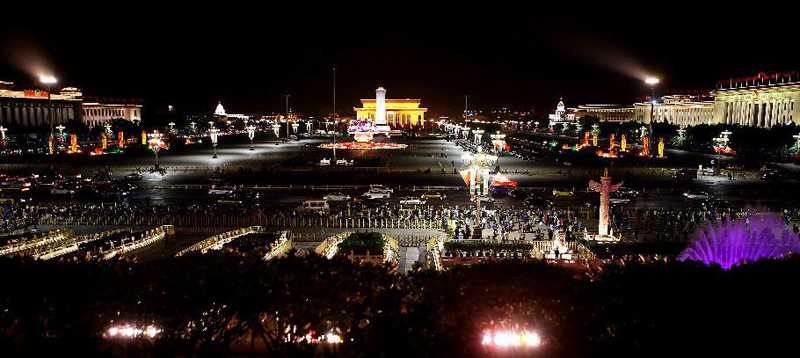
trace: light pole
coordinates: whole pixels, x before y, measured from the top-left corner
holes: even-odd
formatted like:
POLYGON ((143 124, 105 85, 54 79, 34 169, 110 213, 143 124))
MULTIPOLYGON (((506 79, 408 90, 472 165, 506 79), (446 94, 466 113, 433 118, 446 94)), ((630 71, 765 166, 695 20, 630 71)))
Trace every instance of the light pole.
POLYGON ((291 97, 291 95, 289 94, 285 94, 284 97, 285 97, 286 115, 286 128, 287 138, 286 136, 287 142, 289 139, 289 97, 291 97))
POLYGON ((484 130, 480 129, 476 129, 472 131, 474 132, 473 133, 476 146, 477 144, 478 146, 481 142, 483 133, 484 133, 484 130))
POLYGON ((213 154, 212 158, 217 158, 217 149, 218 137, 219 129, 213 127, 209 129, 211 141, 212 141, 213 149, 213 154))
POLYGON ((721 131, 721 136, 713 139, 717 142, 717 167, 716 172, 719 173, 721 169, 720 167, 721 163, 721 155, 724 148, 727 148, 727 144, 730 140, 729 136, 733 133, 727 130, 722 132, 721 131))
POLYGON ((0 125, 0 136, 2 137, 1 140, 5 141, 6 137, 5 133, 8 129, 0 125))
POLYGON ((276 137, 276 139, 280 139, 279 135, 280 127, 281 127, 277 119, 276 119, 275 123, 272 124, 272 128, 274 133, 276 137))
POLYGON ((481 208, 480 203, 483 197, 488 195, 489 179, 489 167, 497 161, 497 157, 492 155, 488 155, 482 152, 480 145, 477 152, 473 154, 465 154, 461 158, 470 162, 470 167, 466 170, 469 174, 469 181, 467 184, 470 188, 470 192, 476 203, 476 216, 475 229, 481 228, 481 208))
POLYGON ((162 137, 163 139, 163 134, 156 131, 148 135, 150 137, 149 142, 150 147, 154 151, 155 155, 155 164, 154 168, 157 170, 159 169, 158 154, 163 144, 162 137))
POLYGON ((67 128, 60 124, 61 125, 56 126, 55 128, 59 130, 59 140, 62 141, 63 141, 63 130, 67 128))
MULTIPOLYGON (((646 84, 650 85, 651 91, 651 109, 649 125, 648 138, 649 136, 648 142, 652 143, 653 127, 653 121, 655 120, 654 115, 654 106, 656 101, 655 96, 655 92, 654 87, 660 82, 659 78, 651 77, 645 80, 646 84)), ((646 155, 650 156, 651 152, 650 154, 649 149, 646 155)))
POLYGON ((174 128, 175 124, 174 122, 169 122, 168 124, 170 128, 170 133, 172 134, 174 132, 174 128))
MULTIPOLYGON (((50 89, 51 84, 57 83, 57 79, 52 76, 40 76, 40 82, 46 86, 48 103, 48 119, 50 127, 50 141, 53 142, 54 132, 54 126, 52 112, 52 107, 50 89)), ((54 154, 51 146, 51 150, 50 155, 54 154)))
POLYGON ((463 96, 465 100, 464 120, 465 125, 466 124, 468 115, 468 100, 470 96, 468 95, 463 95, 463 96))
POLYGON ((255 129, 256 129, 254 125, 249 125, 247 128, 248 136, 250 140, 251 144, 250 151, 253 151, 254 149, 253 145, 253 141, 255 133, 255 129))

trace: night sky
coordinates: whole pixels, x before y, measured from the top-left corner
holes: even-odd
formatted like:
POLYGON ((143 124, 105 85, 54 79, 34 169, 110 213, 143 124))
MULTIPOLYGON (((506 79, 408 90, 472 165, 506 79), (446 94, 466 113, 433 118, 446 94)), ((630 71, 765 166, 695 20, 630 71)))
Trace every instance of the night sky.
POLYGON ((186 9, 120 9, 100 8, 97 14, 65 7, 32 22, 30 18, 13 18, 0 24, 0 79, 31 87, 35 72, 50 68, 62 85, 78 86, 91 96, 142 98, 151 110, 172 104, 183 113, 210 113, 220 99, 230 113, 264 113, 284 111, 283 93, 292 93, 290 105, 295 111, 312 114, 331 112, 332 66, 337 66, 337 112, 350 113, 360 98, 373 97, 375 87, 385 86, 389 98, 421 98, 434 115, 447 115, 463 110, 463 94, 470 94, 470 107, 487 109, 505 106, 516 109, 535 109, 540 116, 550 112, 562 95, 569 107, 584 103, 630 103, 648 91, 641 81, 650 73, 663 79, 662 89, 712 89, 718 79, 798 69, 798 42, 794 23, 800 11, 787 9, 794 21, 777 21, 776 17, 683 9, 696 6, 687 4, 673 11, 654 9, 586 9, 580 13, 507 8, 499 12, 452 13, 424 5, 407 5, 412 10, 398 14, 382 8, 374 20, 361 7, 349 10, 299 9, 217 10, 208 5, 199 16, 186 9))

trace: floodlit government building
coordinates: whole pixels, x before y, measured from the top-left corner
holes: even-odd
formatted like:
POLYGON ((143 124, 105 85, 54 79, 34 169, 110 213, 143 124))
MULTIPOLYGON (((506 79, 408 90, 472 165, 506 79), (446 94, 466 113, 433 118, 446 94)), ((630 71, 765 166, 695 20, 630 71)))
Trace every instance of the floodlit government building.
POLYGON ((357 115, 356 120, 376 120, 376 113, 379 109, 377 105, 379 98, 385 103, 385 108, 381 108, 385 114, 386 124, 393 129, 398 128, 411 128, 424 126, 424 116, 428 109, 420 107, 421 99, 382 99, 381 96, 385 94, 385 90, 381 87, 376 92, 376 98, 370 99, 360 99, 362 106, 353 108, 357 115))
MULTIPOLYGON (((661 102, 654 105, 654 122, 666 122, 686 127, 703 124, 728 124, 764 128, 791 124, 800 125, 800 73, 795 71, 787 73, 767 74, 761 73, 756 76, 719 81, 715 90, 711 92, 708 97, 687 95, 663 96, 661 102)), ((648 124, 651 120, 651 102, 635 103, 635 120, 648 124)))
MULTIPOLYGON (((0 124, 5 126, 14 125, 21 127, 50 126, 50 120, 47 113, 52 109, 53 124, 58 125, 73 121, 80 121, 89 127, 102 126, 114 119, 122 119, 130 121, 141 121, 142 104, 136 103, 103 103, 99 100, 86 101, 79 89, 72 87, 63 88, 56 93, 50 93, 49 100, 47 91, 37 90, 15 90, 13 82, 0 81, 0 124)), ((114 100, 120 102, 129 102, 120 100, 114 100)))

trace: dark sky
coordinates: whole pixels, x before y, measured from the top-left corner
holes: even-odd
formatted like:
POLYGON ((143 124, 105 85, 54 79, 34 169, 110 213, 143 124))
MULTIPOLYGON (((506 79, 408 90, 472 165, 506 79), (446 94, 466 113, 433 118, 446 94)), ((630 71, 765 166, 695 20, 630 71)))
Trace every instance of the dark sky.
MULTIPOLYGON (((800 20, 797 4, 781 10, 793 21, 780 21, 780 14, 729 13, 701 9, 702 5, 670 3, 674 10, 635 7, 547 10, 482 4, 480 9, 461 2, 467 12, 454 13, 451 8, 432 8, 431 4, 387 3, 401 6, 382 8, 367 6, 346 9, 322 9, 313 5, 292 9, 266 7, 222 10, 198 2, 185 8, 149 7, 133 3, 116 9, 104 4, 79 10, 71 6, 49 10, 35 19, 28 16, 5 17, 0 25, 0 78, 29 86, 35 73, 49 68, 62 85, 72 85, 99 96, 143 98, 148 106, 162 108, 171 103, 186 113, 210 113, 219 99, 230 112, 241 113, 283 111, 283 93, 292 93, 290 105, 296 111, 312 114, 331 111, 332 65, 337 67, 337 112, 350 112, 360 98, 373 97, 376 86, 386 87, 389 98, 421 98, 434 115, 463 110, 463 94, 470 94, 470 107, 535 108, 540 115, 551 111, 561 95, 570 107, 582 103, 630 103, 648 91, 641 81, 650 73, 663 79, 662 89, 712 89, 718 79, 775 71, 799 70, 796 22, 800 20), (401 14, 392 11, 399 7, 407 8, 401 14)), ((26 9, 12 10, 8 13, 26 13, 26 9)))

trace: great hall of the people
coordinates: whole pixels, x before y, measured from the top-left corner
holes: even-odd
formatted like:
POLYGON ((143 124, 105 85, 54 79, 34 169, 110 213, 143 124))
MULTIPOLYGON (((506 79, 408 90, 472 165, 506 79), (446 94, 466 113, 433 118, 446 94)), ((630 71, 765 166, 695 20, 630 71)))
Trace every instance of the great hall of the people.
POLYGON ((142 102, 133 100, 85 98, 79 89, 72 87, 63 88, 54 93, 41 90, 29 90, 25 89, 17 90, 12 82, 0 81, 0 125, 14 125, 22 127, 43 126, 50 126, 50 118, 47 113, 52 113, 52 121, 54 125, 58 125, 73 121, 82 122, 90 128, 97 126, 102 126, 114 119, 122 119, 130 121, 141 121, 142 102))
POLYGON ((594 116, 603 121, 619 122, 632 121, 648 123, 652 120, 657 123, 665 122, 682 126, 692 126, 702 124, 730 124, 766 128, 793 123, 800 126, 800 72, 795 71, 784 73, 761 73, 755 76, 718 81, 716 88, 712 91, 705 93, 673 94, 663 96, 654 105, 649 101, 636 102, 631 106, 604 105, 588 104, 569 109, 568 113, 573 115, 576 119, 586 116, 594 116), (651 119, 651 109, 655 117, 651 119))

